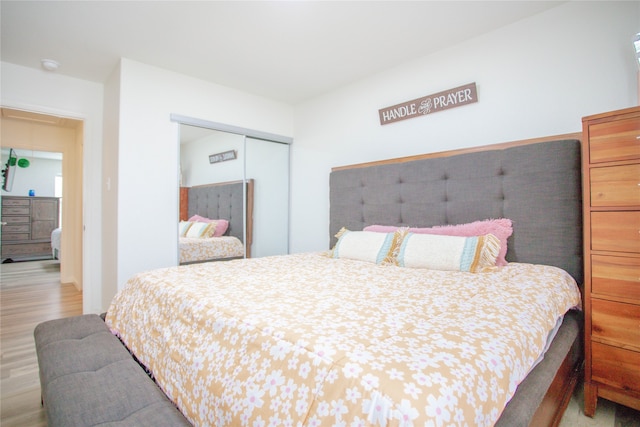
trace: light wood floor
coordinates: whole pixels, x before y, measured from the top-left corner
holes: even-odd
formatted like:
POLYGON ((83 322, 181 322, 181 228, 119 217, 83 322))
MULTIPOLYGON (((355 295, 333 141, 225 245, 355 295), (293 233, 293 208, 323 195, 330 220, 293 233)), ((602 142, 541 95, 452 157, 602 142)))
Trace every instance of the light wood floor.
POLYGON ((62 285, 59 280, 59 262, 54 260, 46 261, 19 262, 0 265, 0 347, 1 351, 0 374, 0 426, 5 427, 29 427, 46 426, 46 418, 40 404, 40 389, 37 360, 33 335, 34 327, 42 321, 82 314, 82 294, 72 285, 62 285))

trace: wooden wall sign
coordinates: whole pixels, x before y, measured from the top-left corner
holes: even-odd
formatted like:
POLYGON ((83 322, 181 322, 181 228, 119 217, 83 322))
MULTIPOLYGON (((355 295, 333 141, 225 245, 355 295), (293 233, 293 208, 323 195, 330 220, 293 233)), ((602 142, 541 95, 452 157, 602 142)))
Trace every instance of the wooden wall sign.
POLYGON ((235 150, 230 150, 221 153, 213 154, 209 156, 209 160, 210 164, 212 164, 224 161, 236 159, 237 157, 237 151, 235 150))
POLYGON ((451 89, 403 103, 388 107, 379 110, 380 123, 383 125, 424 115, 477 102, 477 97, 476 82, 451 89))

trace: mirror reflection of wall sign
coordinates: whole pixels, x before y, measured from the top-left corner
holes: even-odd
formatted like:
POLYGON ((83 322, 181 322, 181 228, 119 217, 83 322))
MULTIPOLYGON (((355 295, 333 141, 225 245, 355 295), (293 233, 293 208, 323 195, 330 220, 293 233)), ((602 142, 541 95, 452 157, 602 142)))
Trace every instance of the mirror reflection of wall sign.
POLYGON ((212 164, 225 161, 237 159, 237 151, 235 150, 228 150, 230 151, 220 152, 222 153, 213 154, 209 156, 209 162, 212 164))
POLYGON ((410 101, 381 109, 379 111, 380 124, 382 125, 425 115, 443 110, 457 107, 468 104, 478 102, 476 86, 476 82, 458 87, 410 101))

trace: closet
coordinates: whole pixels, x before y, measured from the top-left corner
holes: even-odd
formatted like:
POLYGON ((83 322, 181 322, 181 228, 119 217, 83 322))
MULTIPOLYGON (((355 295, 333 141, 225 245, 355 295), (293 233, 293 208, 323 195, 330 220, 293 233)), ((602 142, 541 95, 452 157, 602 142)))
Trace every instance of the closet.
MULTIPOLYGON (((246 226, 250 223, 251 246, 249 252, 252 257, 257 257, 288 254, 289 250, 290 144, 294 141, 289 137, 184 116, 172 115, 171 119, 180 125, 180 167, 179 186, 183 201, 186 187, 240 180, 247 182, 252 180, 252 219, 244 222, 246 236, 246 226), (234 152, 232 160, 209 164, 209 156, 234 152)), ((181 202, 181 212, 177 213, 180 218, 184 217, 185 204, 181 202)))

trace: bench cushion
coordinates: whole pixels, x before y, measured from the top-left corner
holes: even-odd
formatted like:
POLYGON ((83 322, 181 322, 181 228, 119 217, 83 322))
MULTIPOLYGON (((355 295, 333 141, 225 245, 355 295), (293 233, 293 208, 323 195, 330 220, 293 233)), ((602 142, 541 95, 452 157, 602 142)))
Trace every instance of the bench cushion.
POLYGON ((83 315, 44 322, 38 325, 34 331, 38 359, 43 401, 49 426, 187 426, 191 425, 134 359, 123 345, 110 331, 99 315, 83 315))

